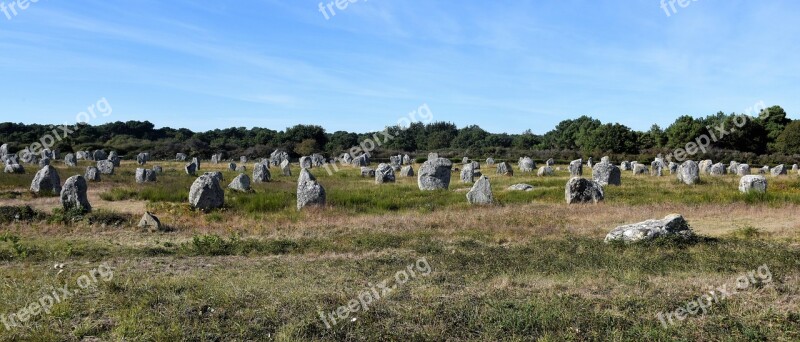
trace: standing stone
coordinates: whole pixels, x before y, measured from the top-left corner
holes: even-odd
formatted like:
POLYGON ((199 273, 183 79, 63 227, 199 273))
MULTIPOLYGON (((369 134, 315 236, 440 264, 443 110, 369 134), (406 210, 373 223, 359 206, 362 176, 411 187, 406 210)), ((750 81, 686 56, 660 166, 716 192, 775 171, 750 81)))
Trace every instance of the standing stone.
POLYGON ((369 165, 370 164, 369 159, 369 157, 365 154, 363 154, 353 159, 353 162, 352 162, 354 166, 365 167, 369 165))
POLYGON ((177 161, 181 162, 186 161, 186 160, 188 157, 186 154, 182 153, 177 153, 176 156, 175 161, 177 161))
POLYGON ((730 174, 737 174, 738 170, 740 164, 739 163, 735 161, 731 161, 729 166, 727 169, 727 173, 730 174))
POLYGON ((721 163, 717 163, 717 164, 712 165, 709 171, 709 175, 712 176, 721 176, 725 175, 726 171, 725 165, 721 163))
POLYGON ((466 196, 469 203, 475 205, 486 205, 493 204, 494 200, 490 182, 486 176, 481 176, 475 183, 472 188, 467 194, 466 196))
POLYGON ((410 156, 407 154, 406 153, 403 157, 403 165, 410 165, 412 164, 412 160, 410 156))
POLYGON ((673 175, 677 173, 678 171, 679 166, 677 163, 671 162, 668 164, 670 174, 673 175))
POLYGON ((231 162, 230 164, 229 162, 228 169, 231 171, 236 171, 237 165, 236 163, 231 162))
POLYGON ((77 165, 77 161, 75 155, 71 153, 69 153, 64 157, 64 161, 67 167, 76 167, 77 165))
POLYGON ((101 174, 98 168, 94 166, 88 166, 86 170, 84 178, 88 181, 90 181, 99 182, 101 179, 100 174, 101 174))
POLYGON ((317 206, 321 207, 325 205, 326 201, 326 194, 325 190, 316 180, 316 179, 306 168, 301 169, 298 181, 297 194, 297 209, 300 210, 308 206, 317 206))
POLYGON ((247 156, 241 156, 240 158, 240 162, 241 164, 245 164, 249 161, 248 160, 247 156))
POLYGON ((552 167, 550 166, 543 166, 541 167, 540 167, 537 173, 537 176, 542 177, 548 176, 552 176, 554 175, 554 171, 552 167))
POLYGON ((597 182, 577 177, 573 177, 567 182, 565 189, 565 197, 567 204, 586 203, 592 202, 593 203, 597 203, 604 200, 604 192, 602 186, 597 182))
POLYGON ((438 153, 429 153, 428 156, 428 161, 430 161, 434 160, 439 159, 439 157, 438 153))
POLYGON ((760 193, 766 193, 768 183, 766 177, 759 175, 749 175, 743 176, 740 180, 739 191, 743 193, 755 192, 760 193))
POLYGON ((163 174, 163 168, 161 166, 157 165, 156 165, 151 169, 157 174, 163 174))
POLYGON ((310 158, 311 157, 304 156, 302 157, 301 157, 299 161, 301 168, 305 169, 309 169, 312 168, 312 162, 310 158))
POLYGON ((498 164, 497 163, 496 174, 501 175, 509 176, 513 176, 513 169, 511 165, 507 162, 500 162, 502 163, 498 164))
POLYGON ((553 158, 551 158, 547 160, 546 165, 551 167, 555 165, 555 162, 553 158))
POLYGON ((375 180, 376 184, 388 183, 392 183, 396 181, 395 177, 394 170, 389 164, 381 163, 375 171, 375 180))
POLYGON ((105 160, 109 157, 108 156, 105 151, 101 150, 95 150, 92 154, 93 158, 96 161, 100 161, 105 160))
POLYGON ((751 174, 751 170, 749 165, 747 164, 739 164, 737 169, 736 174, 740 176, 746 176, 751 174))
POLYGON ((120 167, 121 164, 121 160, 116 151, 111 151, 107 159, 113 163, 115 167, 120 167))
POLYGON ((473 183, 474 181, 474 172, 472 164, 465 164, 462 169, 460 175, 461 184, 462 183, 473 183))
POLYGON ((448 189, 449 187, 451 177, 452 165, 451 161, 445 158, 437 158, 439 159, 429 160, 422 164, 419 171, 418 180, 418 186, 420 190, 425 191, 444 189, 448 189))
POLYGON ((191 163, 194 164, 195 171, 200 171, 201 165, 200 159, 196 157, 193 157, 191 163))
POLYGON ((195 180, 190 189, 189 196, 189 202, 192 208, 204 211, 220 208, 224 205, 224 191, 220 185, 220 180, 208 172, 195 180))
POLYGON ((60 193, 60 200, 62 207, 66 210, 76 208, 84 212, 90 212, 92 208, 88 200, 87 194, 88 186, 84 176, 76 175, 67 179, 60 193))
POLYGON ((76 159, 79 160, 87 160, 91 159, 89 152, 85 151, 77 151, 76 154, 76 159))
POLYGON ((656 160, 652 162, 651 163, 651 168, 654 176, 660 177, 663 176, 663 165, 661 161, 660 160, 656 160))
POLYGON ((766 174, 770 172, 770 167, 765 165, 759 171, 760 174, 766 174))
POLYGON ((400 174, 401 177, 414 177, 415 174, 412 166, 410 165, 406 165, 408 166, 405 166, 401 169, 400 174))
POLYGON ((197 171, 197 167, 195 163, 189 163, 185 165, 185 170, 186 174, 191 176, 195 176, 197 171))
POLYGON ((621 186, 621 170, 616 166, 610 163, 606 162, 602 162, 594 165, 592 175, 593 180, 598 183, 604 186, 608 185, 612 185, 621 186))
POLYGON ((569 165, 569 169, 571 177, 579 177, 583 175, 583 163, 582 159, 572 161, 569 165))
POLYGON ((587 162, 587 166, 590 168, 594 167, 593 166, 593 158, 591 157, 589 157, 587 162))
POLYGON ((9 148, 8 144, 3 144, 1 145, 0 146, 0 157, 4 156, 9 154, 9 148))
POLYGON ((708 174, 710 171, 712 164, 713 166, 713 161, 711 160, 703 160, 698 165, 700 173, 704 174, 708 174))
POLYGON ((607 156, 605 156, 601 158, 601 162, 604 163, 609 163, 610 165, 611 161, 610 163, 610 158, 607 156))
POLYGON ((254 182, 258 183, 271 182, 271 176, 268 165, 260 163, 254 165, 253 176, 254 182))
POLYGON ((146 230, 150 232, 155 232, 160 231, 163 229, 162 225, 160 221, 156 216, 149 212, 146 212, 140 220, 137 226, 138 228, 146 230))
POLYGON ((147 153, 139 153, 137 156, 137 164, 141 166, 141 165, 145 165, 149 160, 149 154, 147 153))
POLYGON ((495 165, 495 160, 492 158, 490 157, 486 159, 486 163, 487 165, 491 165, 491 166, 495 165))
POLYGON ((519 165, 520 171, 529 173, 534 171, 536 167, 536 166, 532 159, 528 157, 525 157, 520 160, 519 165))
POLYGON ((30 191, 36 194, 47 193, 59 194, 62 189, 59 176, 57 170, 48 164, 37 172, 31 184, 30 191))
POLYGON ((4 168, 4 173, 17 174, 24 174, 25 170, 23 166, 19 164, 13 163, 15 164, 9 163, 7 163, 4 168))
POLYGON ((784 164, 781 164, 771 169, 770 173, 771 171, 772 176, 778 176, 785 175, 788 173, 784 164))
POLYGON ((97 167, 101 174, 108 175, 113 175, 115 170, 114 163, 108 160, 100 160, 98 161, 97 162, 97 167))
POLYGON ((463 157, 462 160, 462 164, 466 164, 470 162, 468 161, 470 161, 468 157, 463 157))
POLYGON ((649 173, 649 170, 647 166, 643 164, 636 163, 632 165, 633 173, 635 175, 644 175, 649 173))
POLYGON ((137 168, 135 174, 135 178, 137 183, 156 182, 156 174, 153 170, 140 168, 137 168))
POLYGON ((245 174, 240 174, 229 184, 228 188, 236 191, 243 192, 247 192, 251 191, 251 182, 250 177, 245 174))
POLYGON ((623 161, 620 165, 620 170, 623 171, 631 171, 632 169, 631 163, 627 161, 623 161))
POLYGON ((680 166, 678 171, 677 178, 684 183, 688 185, 694 185, 699 179, 699 175, 700 171, 699 167, 697 163, 691 160, 687 160, 680 166))
POLYGON ((284 160, 280 162, 280 166, 282 173, 283 176, 292 176, 291 170, 290 168, 290 164, 288 160, 289 159, 284 159, 284 160))
POLYGON ((366 167, 362 167, 360 168, 361 176, 364 177, 371 177, 369 178, 375 177, 375 170, 371 169, 373 168, 366 167))
POLYGON ((798 172, 800 169, 798 168, 798 164, 793 164, 791 170, 793 172, 798 172))

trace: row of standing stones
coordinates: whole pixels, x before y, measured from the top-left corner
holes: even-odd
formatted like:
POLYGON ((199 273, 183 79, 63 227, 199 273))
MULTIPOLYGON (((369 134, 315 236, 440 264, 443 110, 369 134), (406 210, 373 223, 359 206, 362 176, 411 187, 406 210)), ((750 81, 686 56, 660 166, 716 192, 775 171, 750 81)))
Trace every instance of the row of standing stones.
MULTIPOLYGON (((767 179, 762 175, 750 175, 750 165, 732 162, 727 166, 707 160, 697 163, 691 160, 680 164, 666 163, 659 157, 648 166, 635 162, 622 162, 619 167, 610 163, 608 157, 603 157, 599 163, 593 164, 591 157, 586 164, 592 169, 592 180, 582 178, 584 161, 580 159, 571 162, 568 167, 571 177, 565 187, 565 199, 568 204, 601 202, 604 198, 603 186, 621 185, 621 171, 631 171, 636 175, 649 173, 660 177, 665 169, 685 184, 692 185, 698 182, 701 173, 719 177, 728 173, 742 175, 739 189, 742 193, 767 191, 767 179)), ((47 152, 38 162, 41 167, 30 187, 33 193, 48 191, 61 194, 61 203, 65 209, 76 208, 85 211, 92 211, 87 196, 87 181, 99 181, 101 174, 113 175, 115 167, 119 165, 120 159, 114 151, 107 155, 103 151, 66 154, 64 161, 69 166, 76 166, 79 159, 97 160, 97 165, 88 167, 84 176, 77 175, 70 178, 61 187, 58 171, 48 164, 57 153, 47 152)), ((606 241, 639 241, 666 235, 692 236, 687 223, 680 215, 674 214, 662 220, 651 220, 637 224, 619 227, 607 236, 606 241)), ((370 158, 365 155, 348 160, 349 153, 330 161, 362 167, 362 175, 374 177, 377 184, 395 182, 395 172, 399 172, 401 177, 413 177, 415 174, 410 156, 391 156, 389 164, 382 163, 374 170, 368 168, 370 158)), ((301 170, 297 188, 297 209, 313 206, 325 206, 325 190, 310 172, 309 168, 325 166, 326 161, 320 154, 300 158, 301 170)), ((218 172, 208 172, 197 178, 190 188, 189 202, 193 208, 206 211, 224 206, 224 191, 221 186, 222 174, 218 172)), ((417 172, 420 191, 429 191, 449 188, 453 165, 450 160, 431 153, 417 172)), ((475 183, 466 196, 469 203, 479 205, 493 204, 494 200, 489 179, 480 172, 480 163, 464 158, 460 175, 463 183, 475 183)), ((270 166, 278 166, 284 176, 291 176, 289 157, 286 152, 276 151, 268 158, 254 164, 253 177, 255 182, 271 182, 270 166)), ((244 173, 247 167, 230 162, 228 169, 243 172, 227 186, 233 191, 251 192, 251 178, 244 173)), ((22 167, 7 151, 7 145, 3 145, 0 152, 7 173, 19 173, 22 167)), ((137 168, 136 179, 137 183, 154 182, 162 167, 156 166, 151 169, 137 168)), ((146 213, 140 223, 140 227, 161 229, 161 224, 153 214, 146 213)), ((521 172, 533 172, 537 166, 530 157, 519 158, 518 167, 521 172)), ((758 170, 760 174, 784 175, 788 173, 784 164, 771 168, 766 166, 758 170)), ((555 175, 554 162, 551 158, 536 172, 539 177, 555 175)), ((509 162, 500 162, 495 168, 498 175, 513 176, 513 168, 509 162)), ((200 159, 194 158, 185 167, 186 174, 195 175, 200 168, 200 159)), ((534 187, 525 183, 510 186, 509 191, 531 191, 534 187)), ((136 157, 138 165, 145 165, 150 159, 149 153, 141 153, 136 157)), ((213 155, 212 163, 222 162, 222 155, 213 155)), ((176 160, 185 161, 188 157, 184 154, 177 154, 176 160)), ((494 166, 494 158, 487 158, 486 165, 494 166)), ((247 157, 240 157, 240 163, 247 163, 247 157)), ((792 171, 798 171, 797 165, 792 165, 792 171)))

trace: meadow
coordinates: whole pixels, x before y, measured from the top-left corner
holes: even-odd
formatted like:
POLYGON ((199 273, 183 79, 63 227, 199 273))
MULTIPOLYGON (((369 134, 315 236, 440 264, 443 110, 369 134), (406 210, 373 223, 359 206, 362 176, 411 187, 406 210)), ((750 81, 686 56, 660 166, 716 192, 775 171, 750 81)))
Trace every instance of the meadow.
MULTIPOLYGON (((298 211, 294 208, 298 165, 292 164, 293 177, 280 176, 278 168, 271 168, 273 182, 253 184, 254 193, 226 192, 226 208, 208 213, 190 210, 187 197, 194 178, 183 173, 183 163, 153 161, 165 169, 155 184, 134 183, 135 164, 126 160, 116 173, 88 186, 93 213, 83 214, 61 210, 57 197, 38 197, 27 192, 36 167, 26 165, 26 174, 0 174, 0 316, 7 317, 63 286, 78 290, 77 280, 102 264, 113 269, 113 279, 99 280, 18 327, 0 326, 0 341, 412 341, 607 341, 795 341, 800 339, 800 221, 800 177, 796 174, 771 178, 767 194, 740 194, 737 176, 701 177, 701 184, 687 187, 672 177, 635 176, 623 171, 622 186, 606 186, 604 203, 567 206, 563 196, 569 172, 559 171, 550 178, 517 171, 513 177, 495 175, 493 167, 481 165, 490 179, 497 205, 475 207, 466 203, 467 184, 461 184, 455 171, 448 191, 420 192, 414 178, 397 177, 397 183, 376 185, 374 179, 361 177, 358 169, 346 167, 331 175, 320 169, 311 170, 327 191, 327 207, 298 211), (674 214, 682 214, 699 236, 691 241, 667 239, 628 245, 603 243, 604 235, 617 226, 674 214), (697 297, 766 264, 773 278, 768 284, 760 282, 700 313, 665 327, 657 314, 675 311, 697 297), (392 278, 422 257, 429 262, 431 272, 398 285, 391 293, 329 328, 321 318, 383 280, 392 278), (135 227, 146 210, 155 214, 168 229, 150 234, 135 227), (532 192, 512 192, 505 189, 520 182, 535 186, 532 192)), ((226 185, 239 173, 205 162, 200 172, 223 171, 226 185)), ((84 171, 89 162, 81 161, 76 169, 57 165, 62 180, 84 171)), ((591 170, 584 166, 584 177, 591 178, 591 170)))

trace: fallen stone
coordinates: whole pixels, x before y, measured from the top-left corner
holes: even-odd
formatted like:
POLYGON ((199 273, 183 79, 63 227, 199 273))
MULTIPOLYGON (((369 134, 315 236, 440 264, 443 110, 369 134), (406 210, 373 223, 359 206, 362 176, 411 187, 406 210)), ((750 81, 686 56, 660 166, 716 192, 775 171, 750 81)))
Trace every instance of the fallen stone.
POLYGON ((605 239, 606 243, 617 241, 631 243, 650 240, 664 236, 673 236, 686 239, 690 238, 695 235, 688 224, 682 216, 677 214, 672 214, 661 220, 650 220, 639 223, 617 227, 608 234, 605 239))

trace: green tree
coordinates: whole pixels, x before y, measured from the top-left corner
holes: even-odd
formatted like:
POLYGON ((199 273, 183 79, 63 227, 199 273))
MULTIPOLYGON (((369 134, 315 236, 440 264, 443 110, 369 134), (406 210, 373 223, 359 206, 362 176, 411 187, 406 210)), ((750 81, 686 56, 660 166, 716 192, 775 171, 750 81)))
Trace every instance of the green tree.
POLYGON ((793 121, 787 125, 782 133, 777 137, 775 146, 778 151, 783 153, 790 154, 800 154, 800 121, 793 121))

